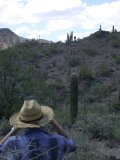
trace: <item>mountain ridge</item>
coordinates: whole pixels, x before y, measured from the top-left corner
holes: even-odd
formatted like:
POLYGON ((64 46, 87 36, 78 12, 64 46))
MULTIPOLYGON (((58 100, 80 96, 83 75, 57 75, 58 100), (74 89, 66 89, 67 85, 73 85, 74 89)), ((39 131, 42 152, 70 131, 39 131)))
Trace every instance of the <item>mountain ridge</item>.
MULTIPOLYGON (((11 30, 8 28, 0 28, 0 49, 6 49, 6 48, 15 46, 17 43, 22 43, 26 41, 31 41, 34 39, 30 39, 22 37, 16 34, 11 30)), ((39 39, 39 43, 50 43, 50 41, 43 39, 39 39)))
POLYGON ((6 49, 6 48, 14 46, 16 43, 21 43, 26 41, 28 39, 19 36, 9 29, 7 28, 0 28, 0 48, 2 49, 6 49))

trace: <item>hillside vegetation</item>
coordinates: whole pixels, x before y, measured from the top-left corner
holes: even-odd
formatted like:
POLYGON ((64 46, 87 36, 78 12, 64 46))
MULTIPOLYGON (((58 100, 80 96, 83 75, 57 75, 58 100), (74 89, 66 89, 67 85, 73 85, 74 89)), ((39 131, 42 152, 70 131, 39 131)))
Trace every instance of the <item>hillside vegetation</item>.
MULTIPOLYGON (((116 151, 120 148, 119 144, 120 140, 120 130, 119 126, 120 118, 119 114, 120 108, 120 33, 116 31, 111 33, 106 31, 98 31, 86 38, 77 40, 67 43, 58 42, 56 43, 41 44, 36 41, 23 43, 7 49, 0 51, 0 117, 7 118, 12 114, 20 109, 24 99, 29 99, 34 98, 41 104, 48 105, 54 108, 56 117, 68 130, 78 144, 78 151, 65 159, 71 159, 84 160, 89 159, 93 160, 97 159, 102 160, 116 160, 120 159, 120 154, 116 151), (69 121, 70 110, 70 76, 73 72, 77 73, 79 82, 78 89, 78 116, 74 125, 71 125, 69 121), (111 145, 113 150, 109 150, 111 145)), ((1 123, 4 122, 2 118, 1 123)), ((9 129, 9 126, 5 127, 9 129)))
POLYGON ((0 90, 0 106, 3 110, 0 110, 0 115, 8 116, 13 112, 18 109, 23 100, 27 98, 34 98, 38 100, 41 104, 45 104, 54 107, 64 107, 69 104, 69 86, 70 74, 74 72, 78 73, 79 79, 79 105, 83 106, 87 104, 88 109, 92 109, 91 106, 97 106, 98 109, 108 109, 115 110, 119 111, 119 103, 118 101, 120 97, 119 92, 120 84, 119 80, 120 76, 120 45, 119 47, 120 36, 119 32, 114 32, 112 33, 104 31, 98 31, 88 37, 78 41, 74 41, 68 44, 62 43, 62 42, 47 44, 40 44, 35 41, 31 42, 27 42, 18 45, 12 48, 5 49, 0 51, 0 90))

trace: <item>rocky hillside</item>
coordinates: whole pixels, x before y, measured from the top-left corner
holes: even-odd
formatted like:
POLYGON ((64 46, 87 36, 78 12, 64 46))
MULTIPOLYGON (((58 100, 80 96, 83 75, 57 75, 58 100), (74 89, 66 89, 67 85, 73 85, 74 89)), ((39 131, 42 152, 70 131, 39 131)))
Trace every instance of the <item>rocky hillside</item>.
MULTIPOLYGON (((0 49, 7 49, 5 48, 11 47, 17 44, 18 43, 22 43, 26 41, 26 40, 30 41, 34 41, 32 39, 28 39, 21 37, 17 35, 9 29, 7 28, 0 28, 0 49)), ((39 43, 49 43, 51 42, 43 39, 39 39, 39 43)))
POLYGON ((24 41, 27 39, 20 37, 10 30, 11 29, 5 28, 1 28, 0 31, 0 48, 4 49, 10 47, 14 46, 16 43, 26 42, 24 41))
MULTIPOLYGON (((67 45, 63 43, 56 43, 51 45, 45 46, 41 46, 39 49, 39 61, 38 68, 43 72, 47 74, 48 79, 47 83, 52 83, 56 81, 61 83, 59 85, 63 86, 61 92, 59 92, 58 97, 62 99, 63 97, 64 101, 69 101, 69 78, 71 73, 77 72, 79 77, 79 99, 80 103, 83 103, 83 99, 86 99, 87 103, 89 103, 93 105, 97 103, 101 106, 108 106, 109 96, 109 88, 110 90, 110 97, 111 103, 116 103, 118 102, 114 102, 114 98, 116 99, 119 93, 120 67, 120 33, 116 32, 98 31, 86 38, 76 41, 74 41, 67 45)), ((115 104, 113 105, 119 105, 115 104)))
POLYGON ((40 58, 40 68, 44 71, 48 72, 49 81, 50 80, 57 78, 61 78, 64 83, 67 83, 67 80, 69 76, 69 71, 70 73, 74 72, 78 72, 80 76, 80 81, 93 81, 97 80, 102 81, 106 84, 108 84, 108 80, 109 80, 109 84, 113 82, 116 82, 112 79, 118 80, 120 76, 120 38, 119 33, 102 32, 100 36, 98 31, 88 37, 72 43, 68 45, 60 43, 52 44, 51 46, 41 47, 39 52, 40 58), (82 72, 83 69, 83 74, 82 72))
MULTIPOLYGON (((69 103, 69 91, 70 75, 74 72, 78 73, 79 81, 79 103, 82 107, 87 103, 88 107, 98 106, 98 108, 108 109, 108 107, 112 107, 120 110, 119 106, 118 97, 120 100, 120 81, 119 83, 120 77, 120 33, 116 32, 98 31, 86 38, 73 41, 67 44, 62 42, 54 43, 38 43, 38 41, 27 41, 12 48, 8 50, 7 49, 0 52, 2 58, 0 64, 0 68, 5 70, 0 72, 1 74, 5 74, 4 76, 10 77, 11 84, 7 78, 8 82, 2 81, 4 80, 1 76, 1 86, 7 85, 6 88, 6 91, 4 91, 5 88, 1 88, 0 92, 11 93, 7 91, 9 85, 16 84, 16 93, 22 97, 22 99, 31 98, 31 97, 36 99, 42 103, 53 106, 64 106, 69 103), (3 66, 7 66, 4 69, 3 66), (16 72, 17 69, 20 72, 16 72)), ((5 94, 6 101, 11 98, 11 94, 9 95, 5 94)), ((11 103, 15 102, 13 99, 11 103)), ((2 101, 1 106, 2 108, 3 103, 2 101)))
MULTIPOLYGON (((56 118, 63 123, 77 143, 77 151, 75 153, 65 159, 80 160, 90 159, 95 160, 120 160, 120 94, 120 32, 97 31, 86 38, 72 41, 66 44, 61 42, 53 43, 40 43, 37 41, 28 41, 17 45, 8 49, 0 50, 0 117, 5 117, 9 118, 12 114, 20 110, 24 100, 34 98, 41 104, 50 106, 54 108, 56 118), (78 115, 76 123, 72 127, 69 125, 70 115, 69 105, 70 103, 70 76, 72 72, 77 72, 79 79, 79 98, 78 115)), ((1 126, 3 126, 3 122, 1 120, 1 126)))

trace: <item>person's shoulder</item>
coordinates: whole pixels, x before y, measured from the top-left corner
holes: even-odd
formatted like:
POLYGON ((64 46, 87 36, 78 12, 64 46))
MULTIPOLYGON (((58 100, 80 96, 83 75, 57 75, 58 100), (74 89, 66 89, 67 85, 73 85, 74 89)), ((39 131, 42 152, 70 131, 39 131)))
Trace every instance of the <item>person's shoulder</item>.
POLYGON ((55 134, 51 135, 55 138, 60 146, 64 146, 66 151, 71 152, 76 150, 76 142, 71 138, 65 138, 64 136, 57 134, 55 134))
POLYGON ((68 139, 61 135, 57 134, 52 134, 51 137, 55 139, 61 143, 65 143, 70 140, 72 139, 68 139))
POLYGON ((61 135, 57 134, 53 134, 51 135, 55 138, 65 139, 65 137, 61 135))
POLYGON ((67 140, 68 140, 68 141, 73 139, 69 138, 65 138, 64 136, 57 134, 52 134, 53 137, 58 139, 67 140))
POLYGON ((21 136, 11 136, 5 141, 3 146, 10 145, 13 143, 16 143, 17 141, 21 141, 21 136))
POLYGON ((8 142, 16 140, 16 136, 10 136, 5 142, 5 143, 8 142))
POLYGON ((6 151, 14 145, 11 145, 11 142, 15 140, 15 136, 10 136, 4 143, 2 146, 2 152, 5 152, 6 151))

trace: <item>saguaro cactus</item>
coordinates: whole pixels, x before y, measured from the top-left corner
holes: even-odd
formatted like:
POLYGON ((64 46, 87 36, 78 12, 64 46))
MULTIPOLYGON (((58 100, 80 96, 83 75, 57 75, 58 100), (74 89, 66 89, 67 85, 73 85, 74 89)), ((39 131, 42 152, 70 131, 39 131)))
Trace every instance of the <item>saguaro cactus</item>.
POLYGON ((70 42, 74 41, 73 40, 73 31, 71 31, 70 38, 70 42))
POLYGON ((119 79, 119 83, 118 94, 118 99, 120 103, 120 81, 119 79))
POLYGON ((68 45, 70 41, 70 37, 68 33, 67 34, 67 38, 66 42, 68 45))
POLYGON ((102 29, 101 24, 99 30, 101 33, 102 29))
POLYGON ((111 93, 111 86, 108 86, 108 102, 109 112, 111 112, 111 99, 110 101, 111 97, 110 98, 111 94, 110 96, 111 93))
POLYGON ((113 32, 115 32, 115 28, 113 24, 112 31, 113 32))
POLYGON ((78 75, 75 73, 74 72, 71 76, 70 81, 70 115, 71 123, 73 124, 77 116, 78 112, 78 75))

